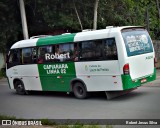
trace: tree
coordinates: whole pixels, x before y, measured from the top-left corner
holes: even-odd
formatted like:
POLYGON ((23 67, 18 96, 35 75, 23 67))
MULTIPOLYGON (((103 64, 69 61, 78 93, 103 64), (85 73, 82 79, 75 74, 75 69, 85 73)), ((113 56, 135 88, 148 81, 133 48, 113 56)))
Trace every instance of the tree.
POLYGON ((26 15, 24 3, 24 0, 19 0, 20 7, 21 17, 22 27, 24 39, 28 39, 29 37, 28 32, 28 28, 27 24, 26 15))
POLYGON ((79 16, 79 14, 76 7, 75 2, 74 0, 73 0, 74 8, 79 22, 81 29, 82 30, 83 30, 83 26, 81 22, 81 20, 79 16))
POLYGON ((11 0, 13 1, 7 0, 3 1, 1 1, 0 4, 0 17, 1 15, 0 26, 1 29, 0 34, 0 52, 4 54, 6 53, 7 49, 9 49, 13 42, 16 41, 17 41, 20 31, 21 33, 20 27, 21 23, 19 17, 18 19, 19 13, 18 6, 16 0, 11 0))
POLYGON ((159 0, 156 0, 157 7, 158 13, 159 19, 160 17, 160 11, 159 0))
MULTIPOLYGON (((107 26, 120 26, 131 25, 146 26, 146 10, 148 6, 149 8, 148 13, 150 16, 149 20, 150 30, 153 39, 157 39, 160 38, 160 21, 158 7, 158 0, 116 0, 95 0, 95 2, 92 0, 73 0, 69 1, 63 0, 45 0, 47 1, 41 0, 26 0, 25 3, 27 20, 29 32, 31 36, 36 35, 45 34, 56 29, 62 29, 71 30, 71 32, 75 32, 80 31, 83 29, 91 29, 97 24, 96 28, 101 29, 107 26), (95 13, 95 19, 98 19, 93 21, 94 17, 94 11, 95 13)), ((15 42, 19 40, 23 39, 21 24, 19 5, 16 0, 2 0, 0 3, 0 16, 1 14, 0 26, 1 30, 0 35, 0 52, 6 52, 6 47, 9 48, 15 42)))
POLYGON ((94 16, 93 25, 93 29, 97 29, 97 13, 99 0, 95 0, 94 7, 94 16))

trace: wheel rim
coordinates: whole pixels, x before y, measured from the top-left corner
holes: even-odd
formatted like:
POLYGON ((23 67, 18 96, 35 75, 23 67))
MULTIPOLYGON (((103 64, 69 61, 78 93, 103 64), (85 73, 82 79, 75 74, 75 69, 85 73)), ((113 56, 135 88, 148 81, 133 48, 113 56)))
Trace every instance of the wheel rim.
POLYGON ((20 93, 21 92, 24 90, 22 85, 20 84, 17 85, 17 89, 20 93))
POLYGON ((77 90, 78 94, 83 95, 84 91, 80 86, 76 88, 78 89, 77 90))

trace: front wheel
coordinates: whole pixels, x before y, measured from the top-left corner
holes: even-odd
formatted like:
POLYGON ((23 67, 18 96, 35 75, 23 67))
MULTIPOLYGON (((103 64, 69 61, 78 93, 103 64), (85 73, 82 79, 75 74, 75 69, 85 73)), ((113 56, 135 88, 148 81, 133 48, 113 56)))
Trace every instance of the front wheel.
POLYGON ((80 99, 84 99, 88 97, 88 93, 85 87, 82 83, 78 82, 74 84, 73 87, 73 92, 76 98, 80 99))
POLYGON ((23 84, 21 81, 17 81, 15 84, 15 87, 17 94, 23 95, 27 93, 26 92, 23 84))

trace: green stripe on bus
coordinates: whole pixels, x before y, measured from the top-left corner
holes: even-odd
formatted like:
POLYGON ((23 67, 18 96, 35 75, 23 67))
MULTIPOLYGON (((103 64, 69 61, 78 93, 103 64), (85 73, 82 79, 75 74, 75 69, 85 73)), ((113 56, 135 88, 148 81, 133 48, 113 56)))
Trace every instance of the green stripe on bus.
MULTIPOLYGON (((132 89, 130 88, 135 88, 142 85, 141 81, 142 79, 141 78, 136 80, 137 81, 132 81, 131 76, 129 75, 121 75, 123 86, 123 90, 132 89)), ((146 82, 145 82, 142 84, 156 80, 156 68, 154 68, 154 72, 153 75, 151 75, 144 78, 146 78, 146 82)))
POLYGON ((75 67, 75 66, 74 62, 66 62, 64 63, 60 63, 44 64, 39 64, 38 67, 39 72, 40 76, 41 86, 42 84, 42 90, 45 91, 59 91, 70 92, 71 90, 70 85, 70 81, 75 78, 76 78, 75 67))
POLYGON ((44 45, 59 44, 69 42, 73 42, 74 40, 74 38, 76 34, 74 33, 75 34, 70 34, 60 35, 54 36, 50 36, 43 38, 41 38, 38 40, 36 45, 39 46, 44 45))

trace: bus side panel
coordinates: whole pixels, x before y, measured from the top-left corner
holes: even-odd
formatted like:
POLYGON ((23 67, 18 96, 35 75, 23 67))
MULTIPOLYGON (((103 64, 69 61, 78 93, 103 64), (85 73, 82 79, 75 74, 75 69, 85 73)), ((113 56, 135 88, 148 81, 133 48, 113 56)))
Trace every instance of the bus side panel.
POLYGON ((6 74, 8 78, 9 85, 10 89, 14 89, 14 86, 13 81, 15 78, 19 78, 18 66, 13 66, 15 67, 12 67, 8 69, 7 68, 6 74))
POLYGON ((108 91, 119 90, 123 90, 122 84, 121 77, 119 70, 119 65, 118 60, 115 60, 111 61, 103 61, 85 62, 76 62, 75 66, 76 68, 76 72, 77 78, 82 79, 86 85, 87 89, 87 91, 108 91))
POLYGON ((37 66, 37 64, 31 64, 27 65, 20 65, 14 66, 8 69, 7 70, 7 75, 9 84, 11 89, 14 89, 14 87, 13 83, 15 79, 20 79, 23 83, 25 87, 26 90, 42 90, 41 84, 40 81, 39 74, 37 66))
POLYGON ((144 76, 150 75, 154 73, 154 56, 153 52, 151 53, 149 53, 135 56, 129 57, 128 56, 128 60, 130 67, 130 74, 132 79, 136 79, 142 77, 146 77, 144 76))
POLYGON ((13 77, 8 77, 8 81, 10 89, 14 89, 13 81, 13 77))
POLYGON ((18 66, 18 70, 20 74, 20 78, 21 78, 24 84, 26 90, 42 90, 42 89, 39 77, 38 69, 37 64, 30 64, 26 65, 20 65, 18 66))
POLYGON ((75 78, 76 78, 75 69, 75 67, 74 62, 68 62, 63 63, 55 63, 51 64, 53 63, 47 64, 39 64, 38 67, 40 78, 41 83, 43 91, 62 91, 66 92, 71 91, 70 85, 70 81, 75 78))

